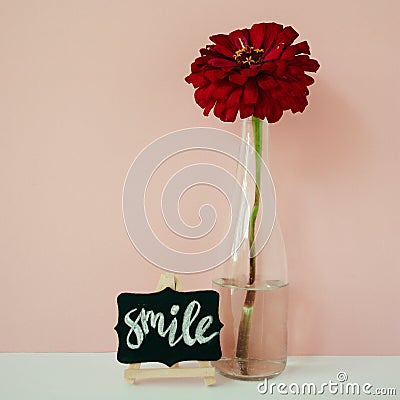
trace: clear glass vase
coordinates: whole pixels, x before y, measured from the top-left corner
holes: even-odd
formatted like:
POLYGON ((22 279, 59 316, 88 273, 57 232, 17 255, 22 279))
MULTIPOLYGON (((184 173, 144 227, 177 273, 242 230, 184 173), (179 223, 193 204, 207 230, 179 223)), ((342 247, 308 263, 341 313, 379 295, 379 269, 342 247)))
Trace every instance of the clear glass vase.
MULTIPOLYGON (((212 363, 221 374, 231 378, 245 380, 260 380, 278 375, 285 369, 287 357, 287 329, 288 285, 286 251, 277 216, 269 239, 263 247, 251 252, 251 243, 252 229, 257 230, 260 224, 256 217, 253 228, 252 224, 256 194, 255 183, 248 171, 254 170, 255 153, 261 154, 264 161, 268 167, 268 123, 258 120, 258 133, 251 118, 242 121, 242 136, 243 144, 238 158, 237 179, 241 186, 241 190, 236 200, 240 202, 240 215, 233 219, 235 226, 235 240, 231 258, 214 272, 213 287, 220 295, 220 318, 224 325, 221 331, 222 359, 212 363)), ((264 205, 263 212, 275 212, 275 208, 270 210, 264 205)))

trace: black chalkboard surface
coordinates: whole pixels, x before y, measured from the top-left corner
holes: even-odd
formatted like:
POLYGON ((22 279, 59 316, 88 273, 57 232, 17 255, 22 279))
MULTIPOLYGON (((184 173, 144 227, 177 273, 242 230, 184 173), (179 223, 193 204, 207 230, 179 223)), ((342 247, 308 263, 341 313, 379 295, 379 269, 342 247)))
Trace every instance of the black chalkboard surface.
POLYGON ((118 333, 119 343, 117 358, 119 362, 127 364, 156 361, 171 366, 179 361, 192 360, 211 361, 221 359, 220 336, 220 331, 223 325, 220 321, 218 316, 219 294, 213 290, 184 292, 178 292, 168 287, 159 292, 141 294, 129 293, 121 293, 117 299, 119 315, 115 329, 118 333))

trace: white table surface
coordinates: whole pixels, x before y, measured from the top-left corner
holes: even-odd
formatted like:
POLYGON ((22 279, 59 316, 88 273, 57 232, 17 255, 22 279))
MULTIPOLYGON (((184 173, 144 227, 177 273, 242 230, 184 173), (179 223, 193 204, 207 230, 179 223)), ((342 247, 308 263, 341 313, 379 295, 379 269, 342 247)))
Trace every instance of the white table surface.
POLYGON ((300 386, 305 383, 315 383, 319 388, 322 383, 332 381, 337 383, 337 374, 342 371, 347 374, 349 383, 357 383, 361 386, 366 383, 373 385, 372 392, 377 388, 396 388, 397 395, 352 395, 330 394, 328 390, 322 395, 311 395, 281 394, 275 390, 274 394, 260 394, 257 389, 260 382, 246 382, 231 380, 218 375, 216 386, 206 387, 201 378, 142 380, 135 385, 130 385, 123 380, 123 371, 127 366, 117 363, 115 353, 1 353, 0 358, 0 400, 7 400, 62 400, 66 399, 70 400, 167 399, 186 399, 190 400, 203 399, 239 399, 243 400, 258 399, 374 399, 400 399, 400 356, 373 357, 371 356, 355 357, 289 357, 287 368, 281 375, 269 381, 269 383, 284 383, 288 385, 296 383, 300 386))

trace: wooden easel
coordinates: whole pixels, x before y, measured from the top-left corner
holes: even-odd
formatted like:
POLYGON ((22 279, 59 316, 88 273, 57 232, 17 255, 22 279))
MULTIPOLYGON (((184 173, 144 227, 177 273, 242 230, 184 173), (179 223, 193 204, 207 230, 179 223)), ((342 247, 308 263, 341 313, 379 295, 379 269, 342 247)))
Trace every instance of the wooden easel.
MULTIPOLYGON (((199 366, 190 368, 180 368, 178 362, 171 367, 163 368, 151 368, 141 369, 141 363, 130 364, 128 368, 124 372, 124 376, 125 380, 132 384, 135 384, 135 380, 139 378, 147 379, 148 378, 180 378, 203 377, 204 383, 208 386, 215 384, 215 369, 209 361, 197 361, 199 366)), ((178 277, 171 273, 161 274, 156 291, 160 291, 167 287, 169 287, 177 291, 183 291, 182 285, 178 277)))

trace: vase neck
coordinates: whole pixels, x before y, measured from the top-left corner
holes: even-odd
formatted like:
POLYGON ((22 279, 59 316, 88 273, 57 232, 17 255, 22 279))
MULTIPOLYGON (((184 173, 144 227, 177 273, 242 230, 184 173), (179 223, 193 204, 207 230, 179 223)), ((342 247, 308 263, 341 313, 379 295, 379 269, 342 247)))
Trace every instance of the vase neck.
MULTIPOLYGON (((262 157, 265 163, 269 167, 270 163, 269 150, 270 146, 269 139, 270 141, 269 134, 269 125, 268 121, 264 120, 262 122, 262 157)), ((254 134, 252 117, 241 120, 242 128, 242 140, 254 146, 254 134)))

